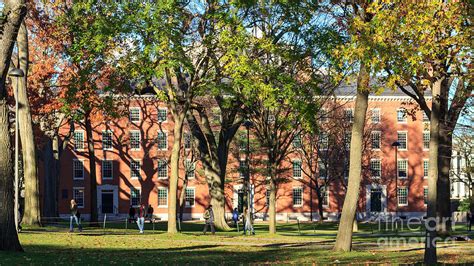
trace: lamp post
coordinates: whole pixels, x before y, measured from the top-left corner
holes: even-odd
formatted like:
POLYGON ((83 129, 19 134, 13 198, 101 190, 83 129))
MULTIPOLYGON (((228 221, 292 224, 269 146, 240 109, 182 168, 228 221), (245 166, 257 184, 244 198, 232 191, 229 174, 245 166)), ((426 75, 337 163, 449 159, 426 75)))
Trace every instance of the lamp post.
POLYGON ((15 106, 15 168, 14 191, 14 211, 15 227, 18 232, 18 223, 19 195, 19 187, 18 189, 19 183, 19 134, 18 130, 19 126, 19 120, 18 111, 19 113, 18 94, 19 82, 21 77, 24 77, 24 72, 20 69, 14 68, 8 72, 9 77, 16 77, 15 99, 16 97, 15 106))
POLYGON ((398 214, 398 148, 401 144, 397 141, 394 141, 391 146, 395 148, 395 205, 395 215, 397 218, 398 214))
MULTIPOLYGON (((252 127, 252 123, 250 120, 246 120, 243 125, 244 125, 247 130, 247 137, 246 158, 246 167, 247 167, 244 179, 244 211, 246 217, 245 222, 249 221, 250 222, 251 222, 250 211, 251 204, 250 203, 250 197, 251 199, 250 190, 250 165, 249 161, 250 153, 250 147, 249 143, 250 139, 250 128, 252 127)), ((246 227, 244 224, 244 232, 246 232, 246 227)))

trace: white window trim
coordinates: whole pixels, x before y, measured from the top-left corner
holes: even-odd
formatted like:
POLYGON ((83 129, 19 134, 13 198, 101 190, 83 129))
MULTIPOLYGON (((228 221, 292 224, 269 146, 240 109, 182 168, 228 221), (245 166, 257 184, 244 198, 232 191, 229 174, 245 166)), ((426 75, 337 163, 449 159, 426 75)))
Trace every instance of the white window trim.
POLYGON ((168 193, 168 188, 166 187, 157 187, 157 208, 168 208, 168 200, 169 196, 168 193), (159 205, 159 190, 165 190, 166 192, 166 205, 159 205))
MULTIPOLYGON (((371 167, 372 166, 372 162, 374 161, 378 161, 380 165, 380 176, 374 176, 372 175, 372 171, 370 171, 371 174, 371 178, 376 179, 380 179, 382 175, 382 160, 379 158, 372 158, 370 161, 370 165, 371 167)), ((372 168, 370 167, 370 170, 372 170, 372 168)), ((398 170, 397 173, 398 175, 398 170)))
POLYGON ((131 158, 133 159, 131 160, 129 165, 130 171, 130 179, 133 180, 142 180, 142 161, 139 159, 135 159, 131 158), (139 177, 132 177, 133 170, 132 167, 132 162, 134 161, 139 162, 140 167, 139 172, 139 177))
POLYGON ((186 187, 186 190, 184 191, 185 193, 185 207, 190 208, 194 208, 196 205, 196 191, 195 187, 186 187), (186 199, 186 191, 187 189, 191 190, 191 188, 194 192, 193 195, 194 201, 193 199, 194 204, 192 205, 188 205, 186 199))
POLYGON ((239 164, 238 171, 239 179, 244 179, 245 177, 246 172, 245 174, 245 171, 248 169, 242 169, 241 164, 243 161, 244 167, 248 168, 247 167, 247 162, 245 158, 240 158, 239 160, 239 164))
POLYGON ((84 180, 85 176, 85 170, 84 163, 84 159, 73 159, 73 166, 72 168, 73 180, 84 180), (74 162, 76 161, 81 161, 82 163, 82 177, 80 178, 76 178, 75 175, 74 162))
POLYGON ((323 205, 321 205, 325 208, 329 208, 330 202, 330 194, 327 186, 323 186, 320 188, 324 188, 324 190, 326 194, 325 198, 326 196, 327 198, 327 204, 324 204, 324 200, 322 201, 323 205))
MULTIPOLYGON (((187 164, 188 160, 191 164, 191 167, 193 167, 193 175, 189 177, 188 175, 188 180, 194 180, 196 176, 196 164, 195 160, 194 162, 190 159, 185 159, 185 164, 187 164)), ((185 173, 187 176, 187 169, 185 169, 185 173)))
POLYGON ((141 122, 141 108, 139 107, 130 107, 129 110, 129 120, 132 124, 133 123, 141 122), (133 109, 134 110, 139 110, 139 112, 138 121, 132 121, 131 112, 132 114, 131 110, 133 109))
POLYGON ((396 119, 397 123, 402 124, 407 124, 408 122, 408 115, 406 109, 402 108, 397 108, 396 115, 396 119), (405 117, 404 121, 398 121, 398 112, 400 111, 404 111, 405 115, 405 117))
POLYGON ((408 179, 409 175, 409 164, 408 159, 404 158, 399 158, 401 159, 397 159, 397 176, 400 179, 408 179), (401 161, 406 161, 406 177, 400 177, 399 174, 399 169, 398 165, 399 166, 398 162, 400 162, 401 161))
POLYGON ((73 134, 73 138, 74 144, 73 142, 73 147, 75 151, 85 151, 86 141, 85 142, 86 136, 84 132, 84 130, 74 130, 73 134), (76 145, 75 134, 77 132, 82 132, 82 137, 83 135, 82 142, 83 147, 78 149, 77 150, 76 145))
POLYGON ((135 187, 131 186, 130 189, 130 195, 129 199, 130 203, 131 206, 137 208, 135 207, 139 207, 141 203, 142 194, 141 191, 142 193, 142 188, 140 187, 135 187), (133 205, 132 202, 132 189, 140 191, 139 192, 139 201, 138 205, 133 205))
POLYGON ((345 119, 350 118, 348 119, 351 119, 346 122, 353 123, 354 123, 355 116, 354 112, 354 108, 345 108, 344 111, 344 117, 345 119), (349 118, 350 117, 346 117, 346 111, 347 111, 350 110, 351 112, 351 117, 349 118))
MULTIPOLYGON (((427 206, 427 204, 424 200, 424 191, 425 189, 428 190, 428 186, 423 186, 423 196, 424 206, 427 206)), ((428 200, 428 196, 427 194, 427 198, 428 200)))
POLYGON ((292 188, 292 206, 295 207, 299 208, 304 206, 304 190, 302 186, 296 186, 292 188), (301 204, 296 205, 294 202, 294 190, 296 189, 301 189, 301 204))
POLYGON ((158 134, 160 133, 164 133, 166 138, 166 147, 164 148, 159 148, 158 146, 158 150, 160 151, 164 151, 168 150, 169 145, 168 141, 169 143, 168 139, 169 135, 168 136, 168 131, 164 130, 158 130, 157 133, 157 147, 158 145, 158 134))
POLYGON ((326 141, 326 147, 322 147, 321 150, 322 151, 327 151, 329 148, 329 134, 324 132, 321 132, 318 137, 319 147, 323 146, 323 141, 321 140, 326 139, 327 143, 326 141), (323 136, 324 135, 327 137, 323 138, 323 136))
POLYGON ((141 149, 141 139, 142 141, 141 131, 139 130, 129 130, 130 144, 130 149, 133 151, 140 151, 141 149), (139 136, 138 143, 138 148, 132 148, 131 141, 132 132, 136 132, 140 133, 137 135, 139 136))
POLYGON ((81 206, 77 205, 77 208, 82 209, 86 206, 84 206, 85 204, 85 191, 84 187, 73 187, 72 193, 72 197, 74 200, 74 190, 78 190, 82 189, 83 191, 83 205, 81 206))
POLYGON ((381 150, 382 142, 382 132, 379 130, 374 130, 372 131, 371 132, 371 149, 375 151, 379 151, 381 150), (372 133, 378 133, 379 135, 379 148, 372 148, 372 133))
POLYGON ((408 206, 409 195, 409 191, 408 187, 404 186, 399 186, 397 189, 397 205, 400 206, 408 206), (407 192, 406 199, 407 197, 407 203, 405 204, 401 204, 400 201, 400 196, 398 194, 398 190, 402 189, 405 188, 407 192))
POLYGON ((183 137, 183 146, 185 149, 186 150, 190 150, 192 147, 193 146, 192 143, 192 133, 190 132, 184 132, 183 137), (190 145, 191 147, 186 147, 185 143, 186 141, 186 135, 189 135, 190 141, 190 145))
POLYGON ((381 119, 381 109, 379 108, 371 108, 371 122, 372 124, 376 124, 380 123, 381 119), (372 118, 373 118, 373 111, 376 110, 378 111, 378 120, 380 121, 374 122, 372 118))
POLYGON ((406 148, 398 148, 398 151, 407 151, 409 147, 409 144, 408 131, 404 130, 406 131, 397 131, 397 141, 399 141, 398 138, 398 134, 401 133, 405 133, 406 137, 406 148))
POLYGON ((164 123, 168 122, 168 108, 166 107, 160 107, 156 110, 158 111, 157 116, 157 121, 160 123, 164 123), (161 121, 159 119, 159 111, 162 110, 166 110, 166 115, 165 120, 161 121))
POLYGON ((108 151, 112 151, 113 149, 113 130, 102 130, 102 150, 108 151), (112 138, 111 142, 112 140, 112 143, 111 148, 104 148, 104 140, 103 136, 104 136, 103 134, 105 133, 111 133, 112 138))
POLYGON ((429 151, 429 141, 428 144, 428 148, 423 147, 425 146, 424 143, 424 137, 425 133, 428 133, 429 137, 430 138, 431 138, 430 133, 430 131, 423 130, 422 133, 422 141, 423 151, 429 151))
POLYGON ((112 160, 107 160, 103 159, 102 161, 101 159, 101 172, 102 180, 113 180, 114 175, 113 172, 114 169, 113 164, 114 161, 112 160), (111 162, 111 168, 112 176, 109 178, 110 177, 104 178, 104 162, 111 162))
POLYGON ((299 180, 303 178, 303 169, 302 160, 300 159, 293 159, 292 162, 292 175, 293 179, 295 179, 299 180), (294 164, 295 162, 299 162, 300 164, 300 168, 301 176, 299 177, 294 176, 294 168, 293 170, 294 164))
POLYGON ((157 179, 161 180, 165 180, 169 178, 169 176, 168 161, 165 159, 158 159, 157 162, 157 179), (166 168, 166 177, 160 177, 159 172, 160 168, 159 170, 159 163, 161 162, 165 162, 166 168))
POLYGON ((427 179, 429 174, 429 159, 423 159, 422 169, 423 171, 423 179, 427 179), (425 176, 424 173, 424 163, 425 161, 428 162, 428 175, 425 176))

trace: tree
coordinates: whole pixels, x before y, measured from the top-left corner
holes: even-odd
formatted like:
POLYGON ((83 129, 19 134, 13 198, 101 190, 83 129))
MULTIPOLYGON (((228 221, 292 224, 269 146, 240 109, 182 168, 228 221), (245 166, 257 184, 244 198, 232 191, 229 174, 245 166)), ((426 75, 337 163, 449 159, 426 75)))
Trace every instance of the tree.
POLYGON ((30 225, 41 225, 40 193, 39 188, 39 179, 37 170, 36 149, 29 101, 27 91, 27 84, 29 69, 29 56, 28 33, 27 27, 24 21, 19 30, 17 42, 18 52, 12 63, 11 67, 16 67, 22 69, 25 75, 19 81, 19 85, 14 78, 13 83, 14 87, 19 86, 18 95, 15 95, 19 105, 19 111, 18 115, 19 123, 19 128, 22 152, 25 186, 25 200, 24 213, 22 223, 30 225), (18 62, 16 66, 14 62, 18 62))
POLYGON ((437 188, 438 194, 436 215, 440 221, 437 225, 437 230, 442 234, 447 234, 451 230, 450 189, 449 171, 452 152, 452 140, 455 126, 470 95, 471 70, 470 63, 467 59, 472 51, 470 40, 470 19, 469 11, 471 4, 464 1, 448 2, 435 1, 428 3, 399 4, 393 9, 380 14, 385 20, 381 20, 380 29, 385 29, 381 41, 393 44, 387 48, 386 71, 389 75, 387 81, 387 85, 399 88, 416 101, 423 112, 430 118, 432 110, 426 100, 425 96, 438 77, 443 79, 441 91, 439 156, 438 160, 439 176, 437 188))
POLYGON ((26 14, 26 5, 25 1, 17 0, 8 0, 4 3, 0 25, 0 71, 1 75, 0 82, 0 202, 1 206, 0 211, 0 250, 19 251, 23 250, 20 244, 15 226, 14 217, 15 208, 13 202, 13 172, 12 153, 10 141, 7 96, 6 79, 10 64, 13 48, 18 35, 18 31, 26 14))

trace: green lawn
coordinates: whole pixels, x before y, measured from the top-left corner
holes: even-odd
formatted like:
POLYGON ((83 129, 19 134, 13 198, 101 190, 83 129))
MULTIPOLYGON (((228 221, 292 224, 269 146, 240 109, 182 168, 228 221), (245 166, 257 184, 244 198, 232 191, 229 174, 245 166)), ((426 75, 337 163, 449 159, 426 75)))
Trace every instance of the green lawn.
MULTIPOLYGON (((84 232, 67 233, 67 227, 26 228, 19 236, 25 251, 24 253, 14 253, 0 252, 0 265, 37 264, 150 264, 181 264, 198 265, 202 264, 279 263, 368 263, 413 263, 420 262, 423 257, 423 244, 412 244, 389 247, 382 247, 376 244, 381 238, 389 236, 396 237, 394 232, 378 231, 376 225, 361 224, 354 238, 354 253, 338 253, 331 251, 338 225, 334 223, 320 224, 299 224, 291 223, 279 224, 277 236, 271 236, 266 233, 267 224, 256 224, 256 236, 244 236, 236 231, 226 232, 219 232, 214 236, 201 234, 203 223, 186 223, 182 225, 183 233, 175 235, 165 233, 166 223, 156 223, 154 231, 151 224, 147 224, 145 234, 139 234, 135 224, 130 224, 127 230, 124 223, 108 224, 106 229, 100 228, 85 228, 84 232)), ((464 242, 440 244, 439 253, 441 261, 451 263, 463 263, 474 262, 474 243, 464 242)), ((397 233, 404 237, 419 237, 423 232, 402 230, 397 233)), ((459 226, 457 234, 462 233, 459 226)))

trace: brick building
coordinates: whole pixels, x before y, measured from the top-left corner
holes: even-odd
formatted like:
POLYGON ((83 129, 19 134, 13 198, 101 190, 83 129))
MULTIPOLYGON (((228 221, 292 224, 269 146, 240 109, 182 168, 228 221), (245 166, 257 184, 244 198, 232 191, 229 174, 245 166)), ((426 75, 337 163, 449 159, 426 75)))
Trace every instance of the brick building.
MULTIPOLYGON (((129 98, 125 116, 109 121, 98 116, 93 121, 93 139, 97 163, 97 204, 99 216, 107 213, 108 217, 121 218, 127 216, 130 206, 136 206, 142 202, 153 206, 155 216, 167 220, 168 190, 168 178, 170 171, 167 165, 169 159, 173 137, 173 122, 165 104, 160 103, 154 95, 142 95, 129 98)), ((358 207, 358 218, 365 219, 378 215, 385 216, 397 213, 402 216, 423 216, 426 210, 429 136, 428 120, 409 98, 399 92, 387 91, 380 95, 370 96, 368 114, 369 143, 364 159, 369 171, 364 171, 358 207), (397 165, 395 161, 395 150, 391 144, 395 141, 400 142, 397 165), (396 175, 399 185, 395 184, 396 175)), ((76 124, 72 140, 61 158, 59 193, 59 214, 65 216, 69 214, 68 201, 75 197, 84 218, 88 218, 90 211, 89 165, 87 154, 87 141, 85 130, 76 124)), ((298 218, 304 220, 319 219, 315 191, 308 186, 307 177, 302 174, 301 167, 305 168, 304 160, 298 157, 298 153, 293 153, 288 160, 289 177, 287 182, 280 185, 277 192, 277 220, 284 220, 298 218)), ((188 175, 189 183, 185 193, 184 219, 201 219, 204 209, 209 203, 208 188, 199 163, 190 158, 190 136, 187 132, 184 138, 180 176, 188 175)), ((237 149, 229 155, 228 180, 226 187, 226 212, 230 213, 234 207, 240 207, 242 200, 242 175, 239 171, 246 153, 237 149)), ((344 178, 338 182, 330 183, 323 194, 324 212, 328 220, 336 220, 341 210, 344 196, 344 178)), ((252 173, 251 177, 252 191, 251 195, 252 209, 258 219, 266 219, 267 197, 264 174, 252 173)), ((352 116, 355 95, 352 87, 346 87, 338 93, 337 101, 349 124, 352 116)), ((340 123, 335 119, 331 119, 332 106, 325 106, 329 118, 320 123, 340 123)), ((64 125, 59 133, 64 137, 70 132, 69 125, 64 125)), ((182 179, 178 185, 181 193, 182 179)), ((235 146, 239 146, 236 135, 235 146)), ((252 159, 260 155, 252 154, 252 159)), ((321 168, 318 174, 322 176, 321 168)))

